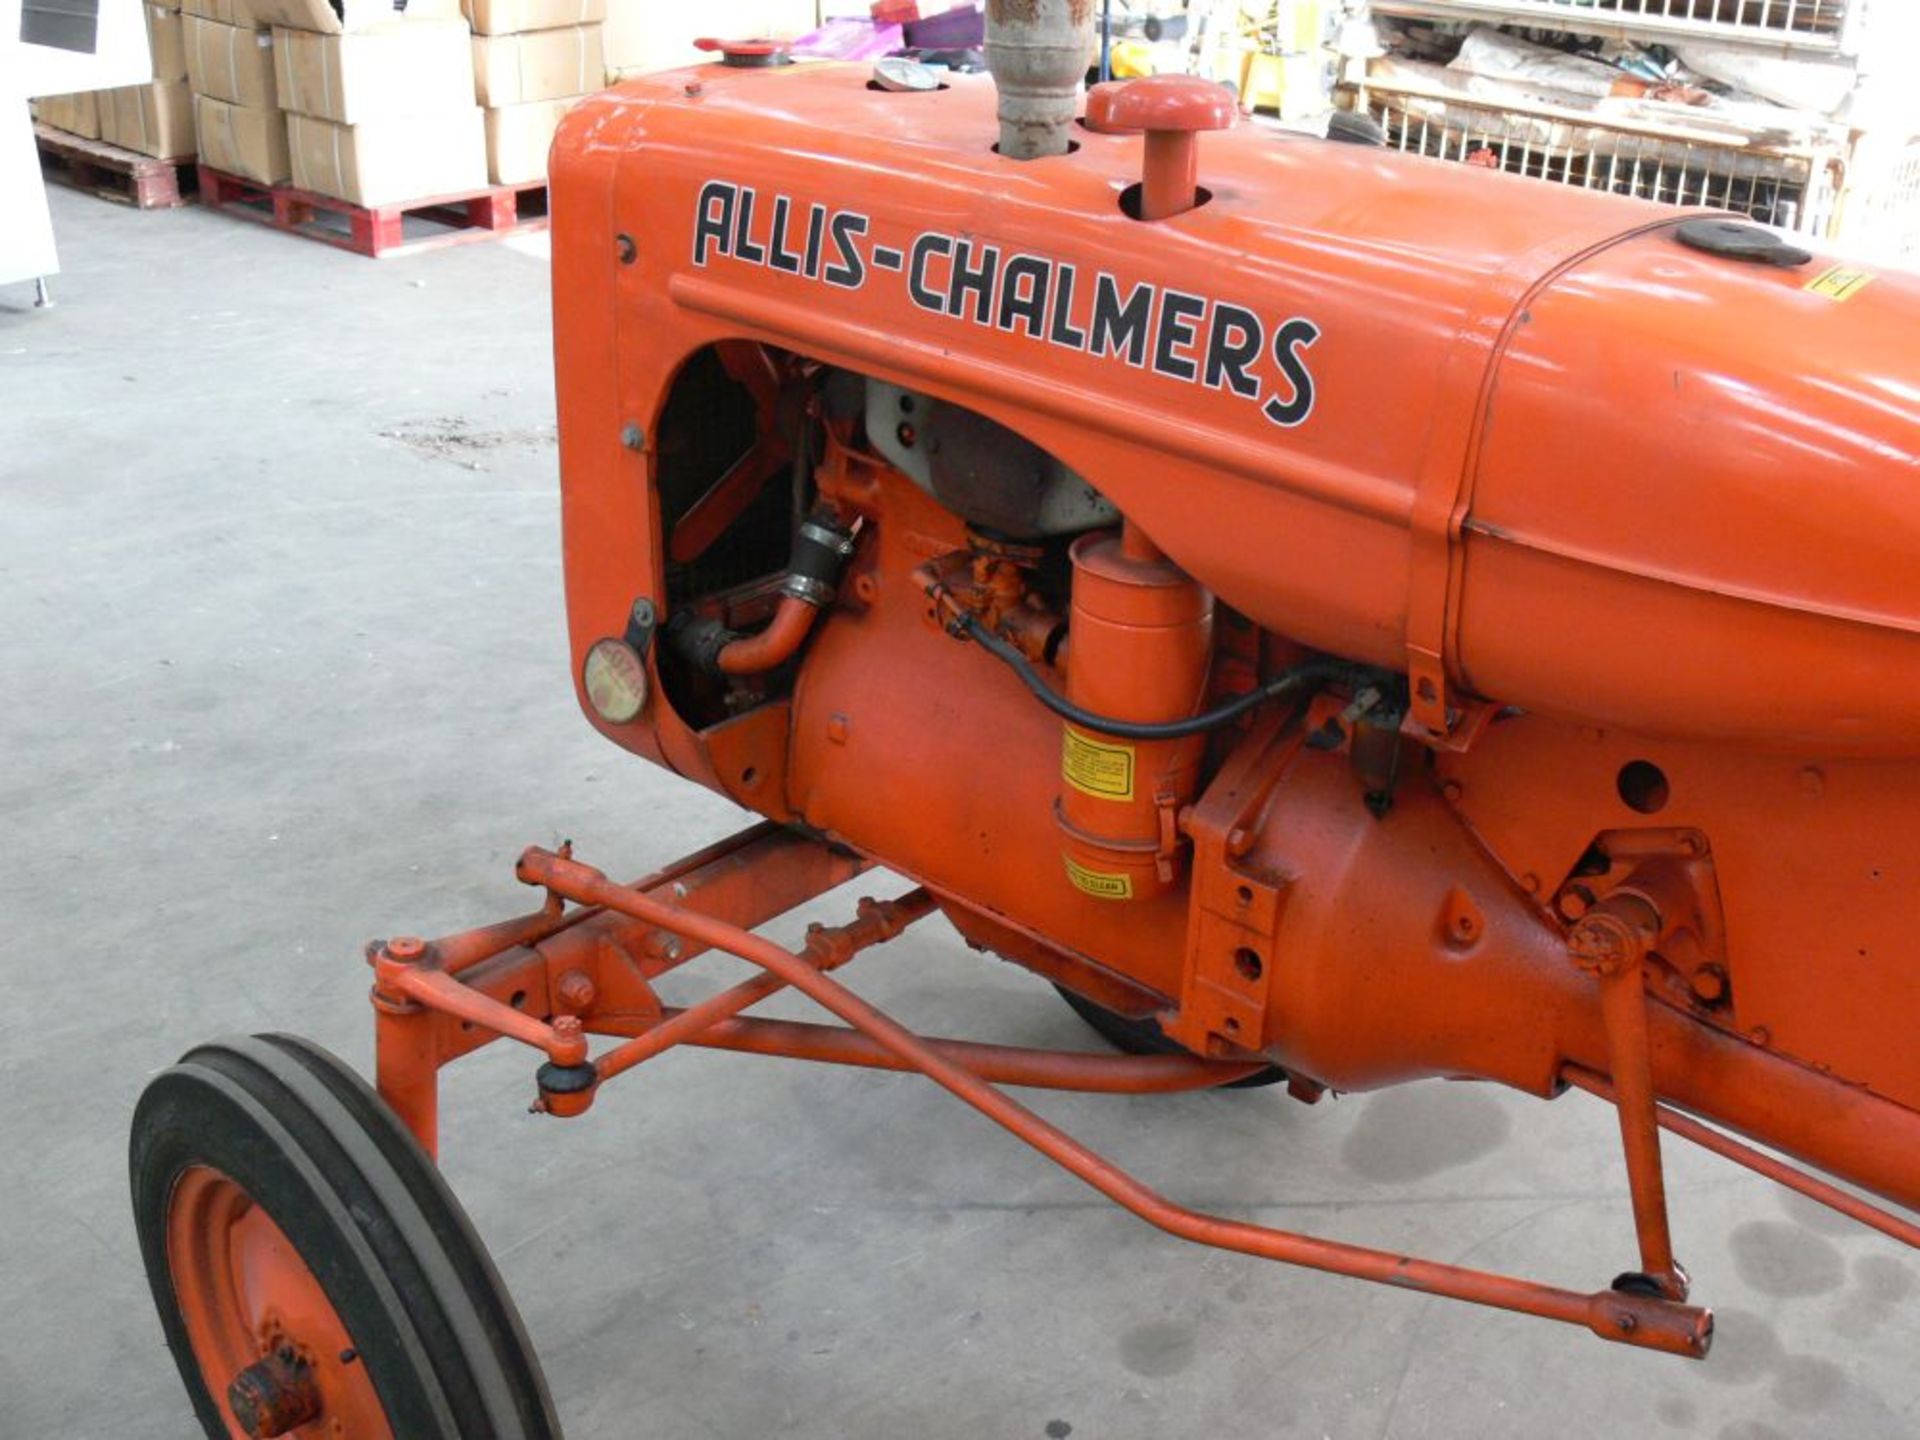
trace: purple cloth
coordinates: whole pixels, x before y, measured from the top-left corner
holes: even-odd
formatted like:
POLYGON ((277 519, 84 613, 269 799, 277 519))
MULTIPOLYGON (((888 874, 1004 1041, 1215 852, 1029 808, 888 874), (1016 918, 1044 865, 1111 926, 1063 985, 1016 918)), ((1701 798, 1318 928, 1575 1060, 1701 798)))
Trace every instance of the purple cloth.
POLYGON ((789 52, 796 56, 849 61, 875 60, 904 49, 904 30, 900 24, 878 24, 868 19, 843 18, 830 20, 817 30, 794 41, 789 52))
POLYGON ((905 24, 905 44, 916 49, 960 49, 978 47, 984 44, 985 27, 984 16, 977 6, 971 4, 905 24))

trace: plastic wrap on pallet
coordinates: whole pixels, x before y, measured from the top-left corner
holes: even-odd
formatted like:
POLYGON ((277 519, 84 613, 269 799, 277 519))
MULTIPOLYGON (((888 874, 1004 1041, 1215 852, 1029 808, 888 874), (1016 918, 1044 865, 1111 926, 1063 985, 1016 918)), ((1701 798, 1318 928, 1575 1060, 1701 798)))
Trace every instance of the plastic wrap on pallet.
POLYGON ((1481 25, 1468 34, 1448 68, 1491 79, 1512 81, 1575 95, 1600 98, 1616 93, 1624 77, 1610 65, 1533 43, 1481 25))
POLYGON ((1674 47, 1681 60, 1696 73, 1775 104, 1830 116, 1837 115, 1854 91, 1856 76, 1852 64, 1809 59, 1792 59, 1755 51, 1748 47, 1702 42, 1687 42, 1674 47))

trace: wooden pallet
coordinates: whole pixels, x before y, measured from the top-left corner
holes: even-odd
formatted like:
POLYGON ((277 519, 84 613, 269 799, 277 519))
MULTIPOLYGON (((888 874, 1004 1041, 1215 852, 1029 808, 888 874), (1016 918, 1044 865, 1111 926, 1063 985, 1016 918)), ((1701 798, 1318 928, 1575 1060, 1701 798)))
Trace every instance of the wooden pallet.
POLYGON ((198 175, 200 198, 209 207, 363 255, 382 258, 547 228, 545 182, 528 185, 490 187, 484 190, 372 207, 365 207, 284 184, 269 186, 202 165, 198 175))
POLYGON ((193 176, 194 159, 161 160, 95 139, 88 139, 36 121, 34 132, 45 170, 74 187, 142 209, 169 208, 186 204, 192 181, 183 186, 183 176, 193 176))

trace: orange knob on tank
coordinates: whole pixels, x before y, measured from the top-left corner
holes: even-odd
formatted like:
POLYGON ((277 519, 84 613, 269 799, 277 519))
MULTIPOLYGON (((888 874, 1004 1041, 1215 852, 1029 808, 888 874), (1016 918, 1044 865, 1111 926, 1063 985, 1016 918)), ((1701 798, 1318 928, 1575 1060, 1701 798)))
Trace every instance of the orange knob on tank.
MULTIPOLYGON (((1100 715, 1137 724, 1176 721, 1196 715, 1204 699, 1211 646, 1213 603, 1211 595, 1130 527, 1123 533, 1105 532, 1084 536, 1072 546, 1073 579, 1067 695, 1074 704, 1100 715)), ((1178 810, 1195 795, 1206 742, 1203 734, 1163 740, 1122 740, 1069 723, 1064 726, 1058 817, 1065 839, 1063 855, 1068 880, 1086 894, 1119 902, 1160 894, 1179 874, 1178 810)))

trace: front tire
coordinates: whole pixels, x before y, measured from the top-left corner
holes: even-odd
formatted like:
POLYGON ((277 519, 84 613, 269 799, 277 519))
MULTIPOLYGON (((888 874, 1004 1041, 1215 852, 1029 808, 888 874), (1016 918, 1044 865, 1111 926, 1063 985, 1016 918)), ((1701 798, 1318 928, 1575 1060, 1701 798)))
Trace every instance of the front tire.
POLYGON ((197 1416, 210 1440, 277 1434, 359 1440, 558 1440, 560 1432, 543 1377, 514 1307, 464 1212, 413 1137, 357 1074, 321 1048, 291 1036, 268 1035, 200 1045, 149 1084, 136 1109, 129 1157, 136 1228, 156 1307, 197 1416))

